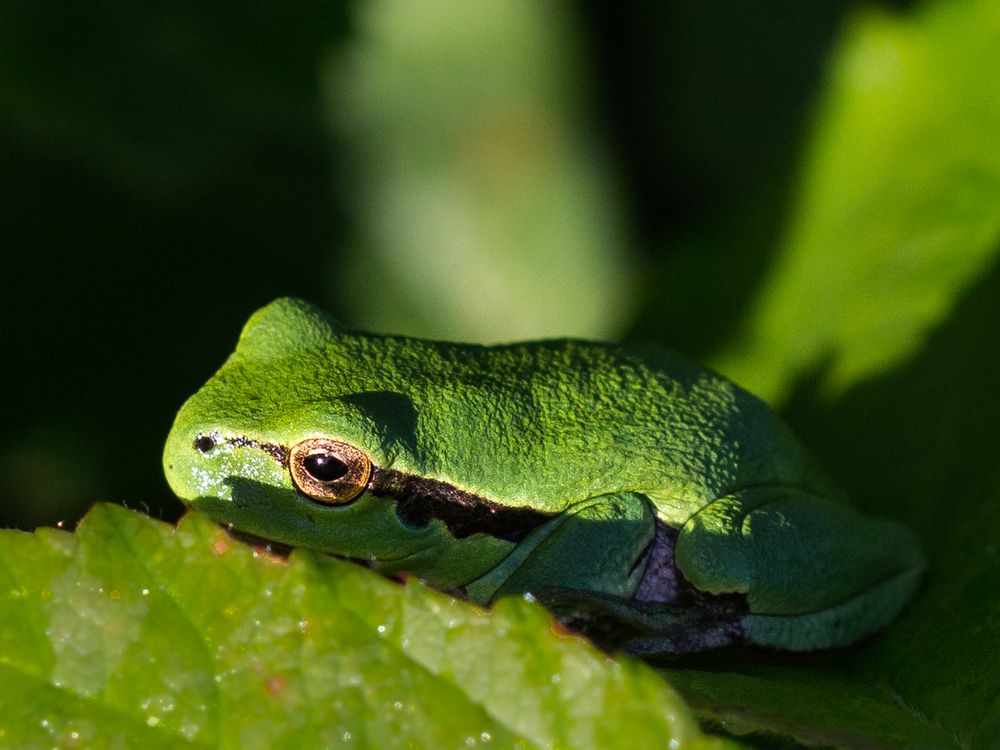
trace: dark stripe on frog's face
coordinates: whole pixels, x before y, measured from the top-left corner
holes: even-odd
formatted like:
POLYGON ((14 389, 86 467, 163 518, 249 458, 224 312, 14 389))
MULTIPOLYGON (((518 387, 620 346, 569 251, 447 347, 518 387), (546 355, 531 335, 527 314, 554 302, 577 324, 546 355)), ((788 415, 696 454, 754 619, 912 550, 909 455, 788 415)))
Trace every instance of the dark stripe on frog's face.
POLYGON ((507 540, 517 542, 533 529, 550 518, 550 515, 528 507, 509 507, 456 488, 444 482, 408 474, 391 469, 373 467, 368 489, 373 495, 390 497, 396 504, 397 514, 403 522, 411 526, 424 526, 434 518, 441 520, 455 538, 463 538, 476 533, 483 533, 507 540))
MULTIPOLYGON (((532 530, 549 519, 550 515, 528 507, 509 507, 457 488, 445 482, 409 474, 396 470, 373 466, 366 492, 395 502, 397 515, 408 526, 423 527, 435 518, 441 520, 455 538, 464 538, 476 533, 483 533, 517 543, 532 530)), ((224 439, 231 445, 258 449, 270 455, 284 467, 288 466, 289 449, 284 446, 263 442, 242 436, 235 436, 224 439)))
POLYGON ((242 436, 225 437, 225 442, 236 447, 246 447, 258 449, 269 454, 284 467, 287 468, 289 451, 286 447, 270 443, 266 443, 242 436))

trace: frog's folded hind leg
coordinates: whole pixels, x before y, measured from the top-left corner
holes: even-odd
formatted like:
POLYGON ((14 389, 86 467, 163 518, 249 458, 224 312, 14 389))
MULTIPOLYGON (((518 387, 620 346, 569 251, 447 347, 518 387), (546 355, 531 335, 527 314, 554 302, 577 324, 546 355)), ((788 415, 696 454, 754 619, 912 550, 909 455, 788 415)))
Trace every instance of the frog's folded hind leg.
POLYGON ((677 539, 675 562, 678 571, 695 589, 712 595, 743 594, 750 609, 741 619, 748 643, 792 650, 808 650, 849 645, 891 620, 913 595, 925 564, 918 541, 912 531, 890 521, 865 518, 847 504, 809 494, 795 487, 763 486, 737 491, 704 507, 684 524, 677 539))

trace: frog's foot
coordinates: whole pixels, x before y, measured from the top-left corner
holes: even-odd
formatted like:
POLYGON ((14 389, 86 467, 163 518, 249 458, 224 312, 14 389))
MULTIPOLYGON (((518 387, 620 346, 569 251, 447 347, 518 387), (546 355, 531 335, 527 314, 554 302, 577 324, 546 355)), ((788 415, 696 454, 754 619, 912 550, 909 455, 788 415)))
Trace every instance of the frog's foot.
POLYGON ((597 592, 560 588, 548 588, 534 593, 564 626, 589 638, 606 650, 623 650, 634 655, 648 657, 660 655, 698 652, 738 643, 743 640, 742 613, 735 611, 714 611, 659 602, 636 601, 597 592))

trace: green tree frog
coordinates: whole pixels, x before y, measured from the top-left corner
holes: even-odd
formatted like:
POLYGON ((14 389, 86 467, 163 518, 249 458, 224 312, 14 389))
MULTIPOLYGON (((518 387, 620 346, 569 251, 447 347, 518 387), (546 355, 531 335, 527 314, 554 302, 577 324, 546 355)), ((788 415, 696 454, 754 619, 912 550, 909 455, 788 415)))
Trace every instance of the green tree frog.
POLYGON ((482 347, 353 332, 302 300, 278 299, 249 318, 234 352, 215 375, 182 406, 167 442, 163 461, 170 486, 182 500, 232 528, 257 537, 361 560, 387 575, 405 573, 484 605, 506 595, 533 593, 565 622, 609 646, 645 655, 693 651, 740 642, 797 651, 848 645, 883 626, 899 612, 917 588, 925 562, 915 534, 895 522, 866 518, 848 505, 764 403, 727 380, 655 345, 618 345, 564 339, 482 347))

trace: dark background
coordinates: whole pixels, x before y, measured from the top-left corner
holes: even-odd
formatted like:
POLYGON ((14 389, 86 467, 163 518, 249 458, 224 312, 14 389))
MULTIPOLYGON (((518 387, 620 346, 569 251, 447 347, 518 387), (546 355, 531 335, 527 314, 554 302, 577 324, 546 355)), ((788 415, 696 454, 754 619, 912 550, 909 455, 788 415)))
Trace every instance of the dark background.
MULTIPOLYGON (((22 528, 74 520, 97 500, 120 502, 172 519, 182 510, 163 482, 159 450, 177 407, 223 361, 248 313, 278 295, 295 294, 320 302, 349 322, 357 311, 331 291, 342 249, 363 230, 348 208, 352 170, 362 169, 328 119, 321 78, 324 61, 353 40, 356 10, 350 3, 80 3, 4 1, 0 3, 0 183, 2 366, 0 403, 0 524, 22 528)), ((823 0, 806 4, 686 1, 622 6, 580 3, 575 8, 584 39, 582 63, 592 117, 621 175, 632 247, 643 278, 633 320, 624 334, 661 340, 696 358, 712 350, 740 318, 766 263, 831 42, 854 3, 823 0), (709 252, 678 254, 684 237, 707 234, 739 243, 710 285, 677 288, 662 274, 667 261, 709 270, 718 259, 709 252)))

